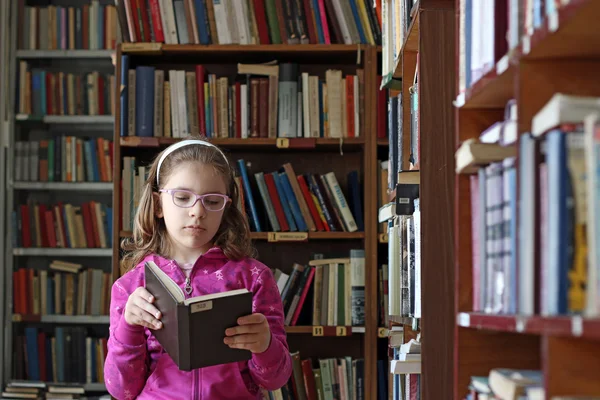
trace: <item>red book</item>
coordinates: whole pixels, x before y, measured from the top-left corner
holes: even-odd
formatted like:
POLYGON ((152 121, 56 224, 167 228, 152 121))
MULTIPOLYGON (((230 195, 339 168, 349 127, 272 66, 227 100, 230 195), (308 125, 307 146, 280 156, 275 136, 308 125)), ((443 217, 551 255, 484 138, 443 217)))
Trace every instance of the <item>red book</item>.
POLYGON ((40 377, 41 381, 48 381, 47 368, 46 369, 47 364, 46 359, 46 337, 44 332, 38 332, 37 340, 39 369, 40 377))
POLYGON ((81 206, 84 223, 84 227, 86 238, 86 246, 89 248, 100 247, 96 240, 95 241, 96 236, 93 230, 92 216, 89 203, 83 203, 81 206))
POLYGON ((291 326, 295 326, 299 317, 301 311, 308 292, 310 287, 312 283, 315 272, 315 268, 311 266, 311 269, 307 278, 306 282, 304 286, 301 294, 296 308, 291 321, 291 326))
POLYGON ((319 231, 323 231, 327 230, 324 225, 319 214, 305 179, 301 174, 297 176, 298 183, 302 192, 304 198, 307 204, 317 230, 319 231))
POLYGON ((164 33, 162 27, 161 13, 159 6, 159 0, 149 0, 149 4, 151 12, 152 18, 152 26, 154 33, 155 42, 165 43, 164 33))
POLYGON ((270 172, 269 174, 264 174, 265 183, 268 189, 269 195, 273 204, 275 211, 276 215, 280 225, 281 231, 289 231, 289 226, 282 207, 273 176, 270 172))
POLYGON ((22 247, 28 248, 32 246, 31 237, 31 229, 30 224, 29 209, 27 205, 20 205, 21 222, 22 242, 22 247))
POLYGON ((52 210, 46 210, 44 214, 46 232, 48 247, 54 248, 58 247, 57 242, 56 231, 53 218, 53 214, 52 210))
POLYGON ((269 36, 268 25, 265 12, 266 9, 264 0, 253 0, 255 14, 258 30, 260 44, 270 44, 270 40, 269 36))

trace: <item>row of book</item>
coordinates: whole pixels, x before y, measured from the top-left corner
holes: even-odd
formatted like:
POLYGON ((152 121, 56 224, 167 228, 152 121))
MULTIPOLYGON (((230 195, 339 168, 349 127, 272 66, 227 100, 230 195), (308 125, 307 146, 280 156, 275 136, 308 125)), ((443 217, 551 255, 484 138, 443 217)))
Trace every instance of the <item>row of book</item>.
POLYGON ((14 343, 13 361, 15 366, 13 375, 15 380, 23 380, 62 383, 104 383, 104 362, 107 352, 107 338, 89 336, 86 327, 58 326, 52 327, 50 331, 32 326, 24 327, 23 332, 15 336, 14 343))
POLYGON ((394 73, 394 69, 399 59, 401 50, 406 38, 408 30, 415 16, 417 0, 381 0, 381 5, 382 31, 385 32, 382 39, 382 75, 387 76, 394 73))
POLYGON ((13 309, 15 314, 30 316, 59 315, 95 315, 108 315, 110 299, 111 283, 112 275, 100 269, 86 268, 79 264, 57 260, 53 260, 47 269, 20 268, 13 272, 13 309))
POLYGON ((460 48, 459 67, 459 91, 463 93, 488 72, 494 69, 500 60, 523 43, 524 37, 531 36, 535 30, 541 27, 546 19, 555 14, 560 7, 568 3, 542 0, 531 0, 526 2, 503 0, 495 1, 494 6, 488 7, 477 1, 465 0, 460 0, 459 43, 460 48))
POLYGON ((41 381, 15 380, 11 380, 6 385, 0 396, 0 399, 12 400, 25 398, 36 399, 56 400, 75 399, 100 400, 111 400, 110 395, 104 390, 97 391, 98 393, 92 394, 87 390, 83 384, 65 383, 48 383, 41 381))
POLYGON ((27 6, 24 1, 18 1, 18 48, 28 50, 91 50, 114 49, 120 40, 120 34, 115 5, 103 5, 97 0, 89 0, 87 4, 64 6, 50 4, 46 6, 27 6))
POLYGON ((321 358, 313 362, 312 358, 301 359, 299 351, 291 352, 293 371, 292 375, 286 385, 274 391, 262 391, 263 400, 286 399, 317 399, 332 400, 336 399, 345 400, 360 400, 364 399, 365 384, 364 379, 364 359, 355 359, 351 357, 335 358, 321 358))
POLYGON ((390 357, 391 386, 392 396, 395 399, 420 400, 421 396, 421 366, 422 362, 421 353, 421 349, 422 343, 420 333, 415 339, 411 339, 404 343, 405 336, 403 331, 391 331, 388 344, 388 353, 390 357))
POLYGON ((274 274, 282 299, 286 325, 290 326, 301 325, 324 326, 365 326, 365 270, 364 249, 352 249, 349 258, 316 258, 305 265, 294 263, 292 271, 288 274, 276 268, 274 274))
MULTIPOLYGON (((257 172, 253 178, 244 160, 240 159, 237 163, 238 170, 235 178, 239 189, 240 197, 237 207, 247 216, 252 230, 256 232, 266 231, 267 226, 274 232, 343 231, 351 232, 364 229, 358 173, 354 171, 349 174, 348 180, 350 195, 348 203, 333 171, 323 175, 313 174, 296 175, 290 162, 285 164, 277 171, 271 173, 257 172)), ((122 186, 122 225, 124 230, 131 230, 134 213, 138 206, 144 183, 147 177, 147 167, 139 164, 135 157, 123 157, 122 186)))
POLYGON ((113 115, 115 104, 115 78, 113 74, 96 71, 90 71, 73 73, 61 71, 57 72, 31 66, 27 61, 19 61, 19 79, 16 103, 17 113, 23 115, 43 116, 48 115, 113 115))
POLYGON ((326 44, 335 43, 376 45, 381 43, 381 15, 371 2, 364 0, 343 1, 339 0, 306 0, 290 2, 275 0, 244 0, 240 1, 228 0, 150 0, 142 2, 126 0, 118 3, 119 20, 125 41, 134 42, 160 42, 170 44, 306 44, 326 44))
POLYGON ((17 205, 17 210, 12 213, 13 238, 13 247, 17 248, 21 247, 28 248, 32 247, 43 248, 112 248, 112 207, 95 201, 85 202, 80 205, 60 202, 56 204, 41 204, 31 201, 26 204, 17 205))
POLYGON ((223 138, 330 137, 358 137, 364 135, 364 70, 358 68, 355 74, 343 75, 342 70, 328 69, 324 78, 301 71, 299 64, 289 63, 266 65, 239 64, 235 78, 208 73, 204 65, 195 65, 193 71, 179 70, 163 70, 150 66, 140 66, 129 68, 129 56, 125 55, 121 57, 123 62, 121 105, 121 136, 162 137, 185 137, 189 134, 223 138))
MULTIPOLYGON (((456 154, 458 172, 470 173, 473 256, 473 310, 491 313, 541 314, 545 316, 583 313, 591 317, 600 316, 600 265, 597 251, 600 225, 595 211, 600 197, 598 186, 598 140, 600 108, 596 97, 577 97, 558 93, 553 96, 533 118, 530 132, 517 136, 517 112, 507 112, 507 118, 486 129, 479 138, 464 143, 456 154)), ((513 102, 509 107, 516 108, 513 102)))
POLYGON ((52 138, 38 140, 16 141, 15 150, 14 177, 15 181, 54 182, 112 182, 113 150, 113 141, 102 138, 86 138, 71 136, 56 136, 52 138))

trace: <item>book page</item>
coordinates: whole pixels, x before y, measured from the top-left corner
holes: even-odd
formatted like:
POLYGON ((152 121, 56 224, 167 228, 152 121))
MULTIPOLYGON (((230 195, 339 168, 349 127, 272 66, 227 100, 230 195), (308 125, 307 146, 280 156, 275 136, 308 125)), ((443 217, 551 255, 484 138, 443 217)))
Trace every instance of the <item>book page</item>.
POLYGON ((148 261, 146 264, 160 281, 162 282, 165 287, 173 296, 179 303, 183 302, 185 300, 185 296, 181 288, 164 272, 152 261, 148 261))
POLYGON ((229 291, 210 294, 201 296, 197 296, 183 300, 184 304, 187 305, 194 303, 211 300, 219 298, 234 296, 250 292, 246 288, 229 291))

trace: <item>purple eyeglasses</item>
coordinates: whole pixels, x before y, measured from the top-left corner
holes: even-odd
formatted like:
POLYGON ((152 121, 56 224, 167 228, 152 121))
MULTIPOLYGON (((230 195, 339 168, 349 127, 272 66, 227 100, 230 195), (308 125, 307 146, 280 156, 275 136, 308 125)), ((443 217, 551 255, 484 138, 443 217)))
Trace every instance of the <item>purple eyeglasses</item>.
POLYGON ((162 189, 158 191, 162 193, 167 193, 171 195, 173 204, 181 208, 188 208, 192 207, 200 200, 204 208, 209 211, 219 211, 223 210, 225 206, 231 200, 228 195, 214 193, 210 194, 199 195, 191 191, 180 189, 162 189))

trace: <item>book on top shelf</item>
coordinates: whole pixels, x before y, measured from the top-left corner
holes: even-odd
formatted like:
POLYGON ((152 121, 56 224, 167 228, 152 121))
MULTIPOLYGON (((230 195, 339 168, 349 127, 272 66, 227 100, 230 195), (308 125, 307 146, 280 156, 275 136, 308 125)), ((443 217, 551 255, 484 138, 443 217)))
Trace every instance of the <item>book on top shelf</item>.
POLYGON ((146 288, 156 299, 154 304, 162 314, 161 320, 163 327, 152 332, 173 360, 180 370, 189 371, 193 369, 251 359, 251 353, 247 350, 231 348, 223 342, 226 329, 237 325, 238 318, 252 314, 252 293, 246 289, 242 289, 187 298, 179 286, 151 260, 145 263, 146 288))
POLYGON ((319 1, 315 0, 295 1, 255 0, 223 0, 219 1, 205 0, 152 0, 136 4, 126 0, 116 3, 120 26, 125 42, 157 42, 169 44, 239 44, 243 45, 274 44, 365 44, 376 45, 381 43, 381 8, 374 8, 369 0, 342 1, 334 0, 319 1))

